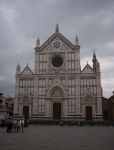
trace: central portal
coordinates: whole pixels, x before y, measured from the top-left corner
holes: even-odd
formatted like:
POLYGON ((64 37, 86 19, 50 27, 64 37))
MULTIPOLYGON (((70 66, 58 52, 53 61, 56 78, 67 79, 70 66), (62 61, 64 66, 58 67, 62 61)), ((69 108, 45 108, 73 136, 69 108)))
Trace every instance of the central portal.
POLYGON ((23 114, 25 119, 29 119, 29 106, 23 106, 23 114))
POLYGON ((92 120, 92 106, 86 106, 86 120, 92 120))
POLYGON ((53 119, 61 119, 61 103, 57 102, 54 102, 53 105, 53 119))
POLYGON ((52 108, 53 112, 51 113, 53 113, 52 117, 54 118, 52 119, 59 119, 60 120, 62 116, 62 107, 63 103, 62 102, 63 96, 62 92, 59 88, 55 88, 52 93, 51 98, 52 96, 52 108))

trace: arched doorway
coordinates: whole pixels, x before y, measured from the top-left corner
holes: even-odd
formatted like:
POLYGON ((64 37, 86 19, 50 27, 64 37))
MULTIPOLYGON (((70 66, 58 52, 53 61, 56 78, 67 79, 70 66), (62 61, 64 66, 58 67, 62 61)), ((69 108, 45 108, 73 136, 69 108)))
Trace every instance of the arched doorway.
POLYGON ((29 106, 23 106, 23 115, 25 119, 29 119, 29 106))
POLYGON ((31 105, 30 100, 30 98, 29 97, 25 95, 25 96, 22 97, 20 103, 20 105, 22 109, 21 108, 21 113, 22 113, 25 119, 29 119, 29 113, 31 108, 30 103, 31 105))
POLYGON ((61 119, 62 109, 62 101, 63 95, 60 89, 56 88, 52 93, 51 98, 52 96, 53 113, 53 119, 61 119))
POLYGON ((92 120, 92 106, 86 106, 86 120, 92 120))

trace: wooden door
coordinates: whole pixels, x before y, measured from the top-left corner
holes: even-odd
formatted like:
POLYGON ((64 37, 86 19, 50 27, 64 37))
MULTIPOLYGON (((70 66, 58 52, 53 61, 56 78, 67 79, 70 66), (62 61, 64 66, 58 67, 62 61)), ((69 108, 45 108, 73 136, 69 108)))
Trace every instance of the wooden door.
POLYGON ((29 119, 29 106, 23 106, 23 114, 25 118, 25 119, 29 119))
POLYGON ((109 111, 104 111, 104 112, 103 116, 104 120, 109 120, 109 111))
POLYGON ((92 106, 86 106, 86 120, 92 120, 92 106))
POLYGON ((61 104, 62 103, 57 102, 53 103, 53 119, 61 119, 61 104))

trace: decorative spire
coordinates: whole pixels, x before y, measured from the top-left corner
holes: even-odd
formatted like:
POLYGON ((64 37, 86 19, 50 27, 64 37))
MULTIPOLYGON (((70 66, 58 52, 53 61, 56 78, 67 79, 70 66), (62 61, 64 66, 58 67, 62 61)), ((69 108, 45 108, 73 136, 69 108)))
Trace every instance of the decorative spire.
POLYGON ((55 31, 57 33, 59 33, 59 25, 57 23, 55 31))
POLYGON ((79 45, 79 40, 77 35, 76 34, 75 41, 75 45, 79 45))
POLYGON ((93 58, 96 59, 95 49, 94 51, 93 58))
POLYGON ((40 43, 39 36, 36 42, 36 47, 40 47, 40 43))
POLYGON ((21 68, 21 66, 19 64, 19 62, 16 68, 16 74, 20 74, 21 68))
POLYGON ((96 63, 96 72, 100 72, 100 65, 98 61, 96 63))
POLYGON ((17 69, 18 70, 22 69, 21 68, 20 64, 18 62, 17 69))
POLYGON ((93 55, 93 61, 92 59, 93 63, 93 69, 96 71, 98 63, 97 65, 96 53, 95 55, 95 49, 93 55))
POLYGON ((20 67, 19 62, 18 63, 17 67, 20 67))

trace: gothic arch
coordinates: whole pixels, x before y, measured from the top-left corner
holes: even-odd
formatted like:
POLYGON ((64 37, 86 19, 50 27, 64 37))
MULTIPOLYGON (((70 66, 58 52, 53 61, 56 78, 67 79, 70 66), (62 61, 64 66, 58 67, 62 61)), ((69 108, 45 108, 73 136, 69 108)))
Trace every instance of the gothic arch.
POLYGON ((58 86, 55 86, 50 89, 49 90, 47 94, 47 96, 52 97, 53 92, 57 90, 61 92, 61 97, 65 97, 66 93, 64 89, 62 87, 58 86))
POLYGON ((60 89, 57 89, 53 90, 51 97, 53 98, 54 97, 63 97, 63 95, 60 89))
POLYGON ((88 88, 84 95, 83 99, 83 103, 86 104, 91 104, 91 105, 95 103, 95 98, 93 94, 90 90, 89 88, 88 88))
POLYGON ((26 95, 22 96, 20 99, 20 103, 23 104, 31 104, 31 100, 30 96, 26 95))
POLYGON ((63 99, 64 93, 63 89, 62 89, 58 86, 53 87, 50 91, 51 103, 51 105, 52 115, 53 119, 61 119, 63 112, 63 99))

